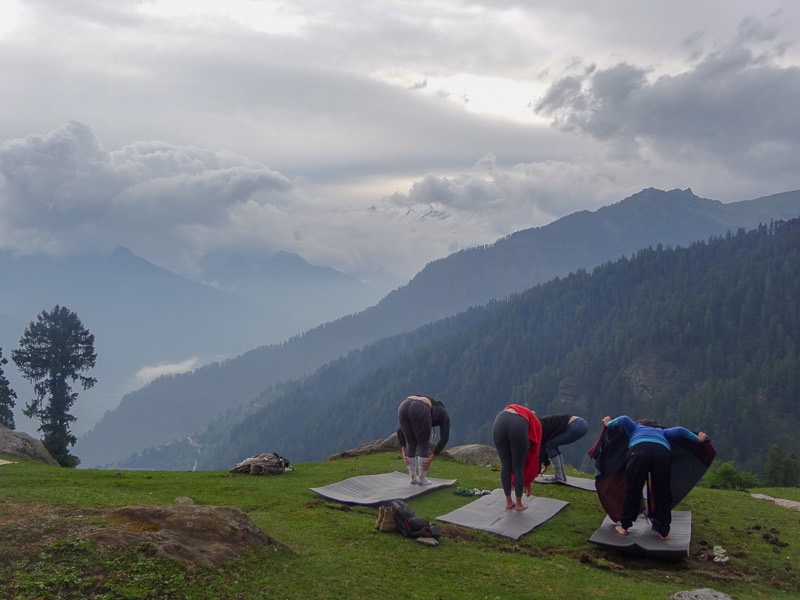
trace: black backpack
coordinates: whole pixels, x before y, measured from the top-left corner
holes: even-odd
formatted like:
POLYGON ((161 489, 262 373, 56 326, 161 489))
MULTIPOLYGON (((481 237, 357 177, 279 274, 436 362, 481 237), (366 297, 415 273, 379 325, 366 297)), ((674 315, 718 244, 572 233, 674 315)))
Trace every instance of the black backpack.
POLYGON ((418 516, 412 508, 402 500, 392 500, 389 504, 393 512, 396 530, 406 537, 429 537, 437 539, 441 536, 441 529, 432 523, 425 517, 418 516))

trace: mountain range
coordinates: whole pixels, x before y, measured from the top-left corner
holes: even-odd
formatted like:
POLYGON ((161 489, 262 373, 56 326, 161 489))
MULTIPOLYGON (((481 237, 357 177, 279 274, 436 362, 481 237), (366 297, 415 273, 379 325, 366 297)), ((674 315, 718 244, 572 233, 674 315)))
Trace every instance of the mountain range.
POLYGON ((497 413, 510 402, 526 405, 540 415, 569 413, 583 416, 590 425, 586 438, 563 449, 566 460, 589 470, 587 452, 600 433, 602 416, 625 414, 705 431, 711 436, 722 460, 732 459, 753 472, 761 472, 769 449, 774 445, 789 456, 799 454, 797 395, 800 388, 800 313, 795 299, 800 295, 800 218, 719 236, 681 248, 647 248, 589 271, 583 270, 402 334, 385 338, 323 366, 312 375, 266 390, 246 406, 231 412, 188 440, 151 449, 117 463, 118 468, 222 470, 260 452, 276 452, 297 462, 318 462, 330 455, 386 437, 397 428, 397 405, 408 393, 426 393, 444 402, 451 419, 449 445, 492 444, 491 427, 497 413))
MULTIPOLYGON (((108 410, 115 408, 124 394, 145 384, 136 375, 176 363, 201 364, 237 355, 261 344, 280 342, 319 323, 318 319, 332 319, 374 304, 383 293, 333 269, 311 265, 298 256, 282 252, 260 264, 240 258, 210 259, 201 278, 214 283, 192 280, 151 264, 121 246, 108 256, 57 258, 41 256, 17 256, 0 251, 0 347, 7 358, 18 343, 26 326, 42 312, 59 304, 75 312, 95 338, 97 364, 91 375, 99 381, 92 390, 82 391, 73 411, 78 423, 85 423, 84 432, 108 410)), ((31 386, 22 380, 11 362, 4 371, 18 394, 18 408, 32 397, 31 386)))
POLYGON ((666 191, 647 189, 617 203, 592 212, 582 211, 562 218, 546 226, 517 232, 490 245, 464 250, 429 264, 406 285, 388 294, 374 306, 320 325, 280 343, 258 346, 237 357, 204 366, 189 373, 162 377, 123 397, 118 407, 108 413, 78 441, 74 452, 86 466, 109 465, 150 448, 196 435, 214 421, 258 398, 263 405, 280 396, 280 390, 294 379, 307 376, 327 363, 375 342, 440 320, 580 270, 590 269, 651 246, 677 247, 776 220, 792 218, 800 214, 800 190, 728 204, 695 196, 689 189, 666 191))

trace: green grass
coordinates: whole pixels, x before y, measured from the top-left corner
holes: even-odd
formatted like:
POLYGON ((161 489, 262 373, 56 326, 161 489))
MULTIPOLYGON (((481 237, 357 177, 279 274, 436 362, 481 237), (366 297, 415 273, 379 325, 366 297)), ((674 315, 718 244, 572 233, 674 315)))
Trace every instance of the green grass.
MULTIPOLYGON (((693 512, 692 557, 673 563, 616 554, 586 542, 605 516, 595 494, 562 486, 535 486, 534 494, 567 500, 569 505, 546 523, 516 541, 487 533, 447 526, 438 546, 430 548, 396 534, 379 533, 374 527, 378 509, 371 507, 345 507, 319 497, 308 488, 340 481, 351 476, 404 470, 398 453, 388 453, 336 461, 295 465, 295 471, 278 476, 258 477, 218 472, 149 472, 60 469, 26 461, 0 466, 0 598, 172 598, 191 599, 366 598, 546 598, 553 600, 585 597, 623 599, 667 598, 678 591, 710 587, 738 598, 800 598, 800 513, 739 492, 696 488, 677 509, 693 512), (281 543, 283 548, 256 548, 222 568, 188 567, 177 561, 159 558, 147 544, 114 552, 70 533, 70 523, 84 518, 103 527, 105 510, 130 504, 173 504, 178 496, 189 496, 198 504, 239 506, 263 531, 281 543), (10 524, 12 503, 64 510, 63 531, 50 536, 29 532, 37 550, 22 557, 14 540, 22 534, 10 524), (725 546, 732 560, 725 566, 699 561, 693 556, 704 544, 725 546), (763 537, 771 530, 786 546, 778 546, 763 537)), ((457 479, 459 486, 493 489, 499 486, 498 473, 486 468, 469 466, 441 457, 432 466, 431 476, 457 479)), ((434 518, 474 500, 444 488, 409 501, 419 515, 434 518)), ((776 497, 797 499, 798 489, 753 490, 776 497)))

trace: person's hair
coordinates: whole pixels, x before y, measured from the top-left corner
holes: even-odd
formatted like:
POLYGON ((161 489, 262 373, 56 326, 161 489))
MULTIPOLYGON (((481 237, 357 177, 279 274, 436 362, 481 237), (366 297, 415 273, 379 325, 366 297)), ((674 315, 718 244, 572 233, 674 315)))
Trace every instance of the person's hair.
POLYGON ((422 397, 424 397, 430 400, 432 406, 437 406, 443 409, 445 408, 445 406, 443 402, 434 398, 426 395, 422 397))
POLYGON ((652 427, 663 428, 663 426, 657 421, 652 419, 644 418, 642 419, 637 420, 637 423, 643 425, 652 427))

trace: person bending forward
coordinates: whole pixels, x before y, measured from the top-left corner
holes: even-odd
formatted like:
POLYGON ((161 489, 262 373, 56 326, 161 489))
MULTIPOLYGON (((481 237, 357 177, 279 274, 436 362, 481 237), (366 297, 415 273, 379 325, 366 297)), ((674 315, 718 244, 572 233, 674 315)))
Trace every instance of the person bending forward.
POLYGON ((411 478, 410 483, 428 486, 431 482, 427 479, 427 472, 433 459, 441 453, 449 439, 450 419, 443 403, 429 396, 413 395, 403 400, 398 409, 398 418, 400 426, 397 432, 398 441, 401 447, 401 452, 411 478), (431 453, 430 442, 433 428, 438 426, 440 430, 440 439, 431 453))
POLYGON ((532 484, 539 470, 539 456, 542 434, 541 423, 534 413, 526 407, 515 404, 510 404, 497 415, 493 425, 493 438, 501 463, 500 478, 506 501, 505 508, 520 511, 525 510, 528 506, 521 501, 523 493, 530 497, 532 484), (511 490, 513 484, 515 499, 512 501, 511 490))
POLYGON ((656 421, 644 419, 635 422, 624 414, 612 420, 608 415, 602 419, 606 427, 622 429, 628 437, 629 442, 626 466, 627 486, 625 492, 620 522, 615 527, 618 534, 624 536, 628 535, 628 530, 639 517, 643 487, 649 475, 651 479, 652 528, 659 533, 662 540, 668 539, 671 526, 671 449, 670 440, 685 438, 700 443, 708 439, 705 433, 696 434, 683 427, 662 428, 656 421))

